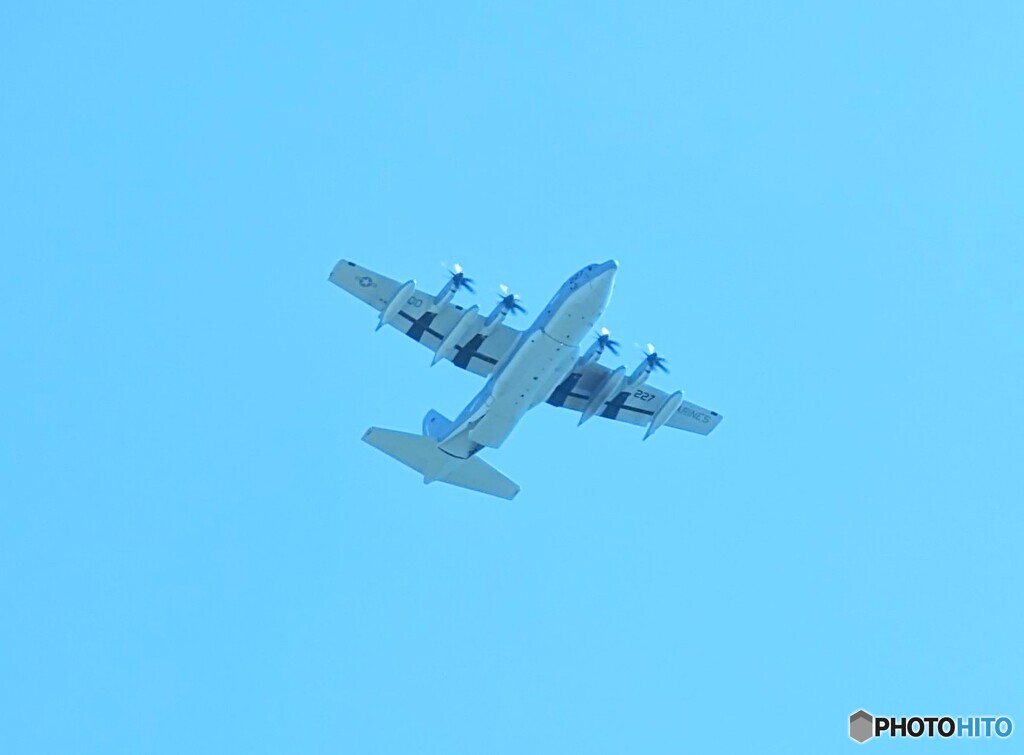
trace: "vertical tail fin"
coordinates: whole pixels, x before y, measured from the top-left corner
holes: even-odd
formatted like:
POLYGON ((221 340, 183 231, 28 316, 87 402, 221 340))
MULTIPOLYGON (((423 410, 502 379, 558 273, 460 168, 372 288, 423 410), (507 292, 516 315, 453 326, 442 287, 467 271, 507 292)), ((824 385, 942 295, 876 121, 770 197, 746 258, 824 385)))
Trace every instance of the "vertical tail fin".
POLYGON ((422 428, 424 436, 432 438, 439 441, 445 437, 452 428, 453 423, 437 411, 432 409, 424 416, 422 428))

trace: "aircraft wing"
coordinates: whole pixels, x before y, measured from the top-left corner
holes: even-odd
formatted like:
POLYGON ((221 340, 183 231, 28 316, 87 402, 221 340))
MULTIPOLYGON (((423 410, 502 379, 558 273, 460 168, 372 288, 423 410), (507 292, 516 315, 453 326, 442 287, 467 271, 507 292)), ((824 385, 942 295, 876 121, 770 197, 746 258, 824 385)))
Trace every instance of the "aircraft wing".
MULTIPOLYGON (((482 376, 488 376, 516 344, 521 332, 504 324, 499 324, 487 335, 482 334, 486 317, 477 313, 468 314, 469 321, 461 320, 467 310, 450 302, 433 309, 434 295, 410 287, 409 294, 387 322, 414 340, 436 353, 457 325, 465 334, 449 345, 444 356, 459 367, 482 376)), ((334 267, 329 280, 371 306, 379 312, 383 312, 405 285, 397 281, 342 259, 334 267)))
MULTIPOLYGON (((639 387, 628 390, 624 388, 606 402, 596 415, 641 426, 649 424, 655 413, 664 403, 670 394, 645 383, 639 387)), ((573 370, 548 399, 549 404, 565 407, 582 413, 612 370, 596 362, 573 370)), ((684 400, 665 425, 704 435, 708 434, 718 425, 722 418, 720 414, 684 400)))

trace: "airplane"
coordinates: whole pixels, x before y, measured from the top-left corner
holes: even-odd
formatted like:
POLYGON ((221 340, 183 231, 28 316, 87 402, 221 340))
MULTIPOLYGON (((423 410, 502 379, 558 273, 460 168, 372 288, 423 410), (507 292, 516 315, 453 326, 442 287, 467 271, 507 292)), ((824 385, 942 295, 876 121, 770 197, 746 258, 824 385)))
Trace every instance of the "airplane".
POLYGON ((606 328, 599 330, 595 341, 581 355, 581 349, 609 302, 618 268, 617 260, 587 265, 569 277, 527 330, 520 331, 504 323, 507 316, 526 312, 517 296, 501 285, 499 302, 487 316, 475 305, 465 308, 452 301, 461 289, 474 294, 473 281, 458 264, 435 296, 418 289, 414 280, 402 283, 343 259, 333 269, 328 280, 379 311, 377 330, 389 324, 434 352, 432 365, 444 360, 489 380, 453 422, 433 409, 424 416, 421 435, 371 427, 362 440, 422 474, 424 483, 439 481, 509 500, 519 492, 519 486, 477 455, 484 447, 499 448, 527 411, 543 403, 580 412, 580 426, 595 415, 646 427, 645 440, 664 425, 707 436, 720 423, 722 415, 684 400, 682 390, 669 394, 646 383, 656 369, 668 373, 664 358, 649 343, 640 364, 628 375, 622 366, 612 369, 598 363, 605 350, 618 355, 618 345, 606 328))

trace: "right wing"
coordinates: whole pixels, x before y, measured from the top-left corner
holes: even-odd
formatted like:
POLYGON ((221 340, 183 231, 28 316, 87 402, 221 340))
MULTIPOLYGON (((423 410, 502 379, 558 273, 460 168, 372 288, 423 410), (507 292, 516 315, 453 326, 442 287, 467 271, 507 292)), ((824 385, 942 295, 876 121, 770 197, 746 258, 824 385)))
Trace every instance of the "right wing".
MULTIPOLYGON (((649 384, 645 384, 628 390, 624 385, 616 395, 609 397, 595 415, 640 426, 649 424, 656 411, 666 400, 669 394, 649 384)), ((547 400, 549 404, 583 412, 612 370, 596 362, 575 368, 547 400)), ((665 425, 703 435, 709 434, 723 418, 720 414, 683 400, 665 425)))
MULTIPOLYGON (((388 323, 435 353, 460 320, 465 309, 450 302, 437 308, 433 308, 434 296, 418 289, 412 291, 388 323)), ((466 329, 466 335, 455 346, 451 355, 445 357, 461 368, 482 376, 489 375, 517 343, 522 332, 500 323, 487 336, 481 333, 486 317, 477 313, 466 329)), ((401 283, 342 259, 334 267, 329 280, 379 311, 383 311, 403 287, 401 283)))

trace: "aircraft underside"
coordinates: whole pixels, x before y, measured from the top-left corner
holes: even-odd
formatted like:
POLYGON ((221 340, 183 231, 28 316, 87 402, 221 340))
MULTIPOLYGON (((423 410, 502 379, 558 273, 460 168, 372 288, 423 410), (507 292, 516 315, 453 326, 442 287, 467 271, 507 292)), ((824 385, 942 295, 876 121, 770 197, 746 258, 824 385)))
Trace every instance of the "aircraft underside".
POLYGON ((614 261, 586 266, 568 279, 528 329, 520 332, 503 323, 507 315, 526 311, 504 285, 499 303, 486 318, 475 306, 465 309, 451 301, 461 287, 472 291, 472 283, 457 265, 448 283, 434 297, 417 289, 414 280, 403 284, 342 259, 335 267, 329 279, 379 311, 378 329, 389 324, 434 351, 434 363, 447 360, 461 368, 489 378, 487 383, 453 422, 432 409, 423 419, 421 435, 370 427, 363 440, 422 474, 425 483, 441 481, 503 498, 514 498, 520 487, 476 456, 483 447, 499 448, 527 411, 543 403, 579 411, 581 424, 594 415, 647 427, 646 437, 666 425, 706 435, 722 420, 719 414, 682 400, 681 390, 669 395, 647 384, 647 378, 656 370, 666 371, 663 358, 649 345, 643 361, 628 377, 622 367, 613 370, 598 363, 605 350, 615 354, 617 345, 604 328, 584 355, 579 348, 599 320, 609 300, 618 266, 614 261))

